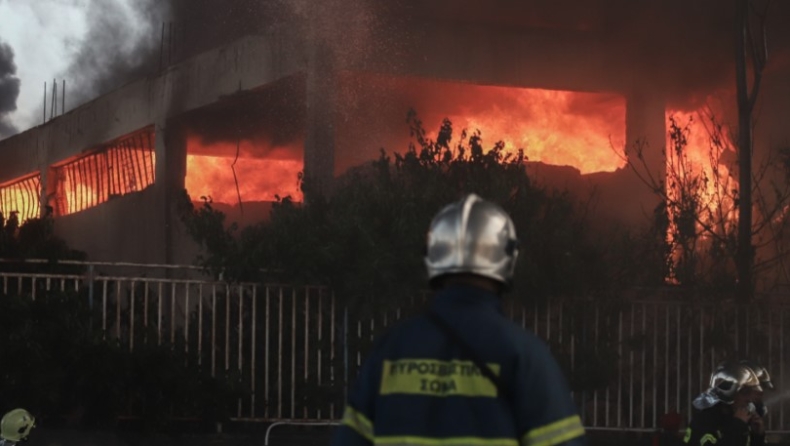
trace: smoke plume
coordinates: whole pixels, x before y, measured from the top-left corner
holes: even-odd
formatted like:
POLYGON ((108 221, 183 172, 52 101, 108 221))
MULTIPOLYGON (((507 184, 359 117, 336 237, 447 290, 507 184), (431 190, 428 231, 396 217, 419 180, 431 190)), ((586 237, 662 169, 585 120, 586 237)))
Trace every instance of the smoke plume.
POLYGON ((68 84, 68 103, 73 107, 95 98, 127 83, 153 73, 155 69, 154 47, 158 41, 153 31, 155 23, 161 19, 161 7, 156 0, 136 0, 124 3, 116 1, 98 0, 88 0, 85 7, 88 30, 64 75, 68 84))
POLYGON ((16 103, 20 90, 20 80, 15 76, 17 67, 14 62, 14 53, 12 48, 7 44, 0 41, 0 139, 13 135, 17 132, 16 127, 10 123, 7 115, 16 110, 16 103))

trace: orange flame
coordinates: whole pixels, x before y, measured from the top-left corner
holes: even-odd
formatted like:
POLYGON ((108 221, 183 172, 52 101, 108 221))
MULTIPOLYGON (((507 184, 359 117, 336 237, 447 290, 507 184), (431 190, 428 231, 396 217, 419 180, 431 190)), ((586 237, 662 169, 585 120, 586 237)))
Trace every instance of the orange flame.
POLYGON ((13 181, 0 186, 0 211, 5 219, 10 218, 12 213, 16 212, 18 220, 20 224, 29 219, 39 217, 40 209, 40 177, 37 173, 13 181))
MULTIPOLYGON (((729 130, 724 126, 716 127, 710 116, 703 112, 667 111, 668 127, 673 119, 676 126, 682 130, 682 136, 685 140, 685 147, 672 140, 671 134, 667 139, 667 195, 670 202, 679 202, 684 192, 700 202, 696 205, 697 221, 692 225, 696 237, 703 242, 709 242, 716 234, 723 236, 732 231, 737 223, 737 211, 732 193, 738 186, 737 179, 732 177, 726 157, 734 153, 733 144, 729 139, 729 130)), ((670 217, 670 225, 667 231, 667 240, 673 249, 672 256, 675 266, 679 264, 683 255, 682 237, 674 220, 679 208, 671 206, 667 209, 670 217)), ((666 282, 676 284, 680 282, 672 271, 666 282)), ((689 204, 680 204, 685 207, 689 204)))
POLYGON ((508 94, 512 95, 518 108, 506 109, 496 107, 490 113, 448 116, 457 128, 479 129, 490 143, 492 137, 504 142, 508 151, 522 148, 530 161, 539 161, 547 164, 573 166, 583 174, 617 170, 625 165, 624 160, 614 152, 614 148, 623 147, 625 139, 625 99, 617 95, 563 91, 493 87, 473 87, 492 91, 494 95, 508 94))
POLYGON ((282 148, 268 152, 265 158, 255 158, 251 156, 259 148, 249 141, 244 141, 239 148, 239 158, 235 157, 236 145, 231 143, 219 143, 205 146, 198 137, 189 137, 188 147, 185 186, 193 200, 197 200, 201 197, 210 197, 215 202, 229 204, 237 204, 240 198, 242 202, 265 201, 275 201, 277 196, 281 197, 290 196, 297 201, 302 201, 302 194, 298 184, 298 174, 303 170, 303 162, 301 158, 294 159, 294 151, 290 148, 282 148))
MULTIPOLYGON (((702 180, 701 189, 697 191, 702 201, 702 206, 708 208, 721 217, 724 223, 736 221, 736 213, 730 191, 737 188, 737 180, 730 171, 730 165, 727 161, 727 156, 734 153, 733 145, 729 138, 729 129, 723 124, 718 132, 713 121, 702 111, 667 111, 667 126, 672 117, 680 128, 688 128, 686 144, 681 158, 675 153, 669 135, 667 141, 667 163, 668 175, 672 171, 677 172, 680 177, 696 177, 702 180)), ((671 198, 677 198, 677 190, 667 190, 671 198)), ((704 223, 713 223, 707 215, 700 216, 704 223)))
POLYGON ((56 192, 54 207, 57 215, 69 215, 99 205, 115 197, 141 191, 154 183, 155 152, 149 147, 133 145, 128 143, 90 154, 81 156, 55 168, 51 180, 55 182, 56 192))
POLYGON ((360 153, 375 157, 380 147, 397 152, 406 148, 411 141, 407 129, 394 125, 402 120, 409 108, 415 108, 424 129, 434 135, 445 117, 452 122, 455 135, 461 130, 480 131, 486 148, 501 140, 505 143, 505 150, 512 152, 522 149, 529 160, 554 165, 574 166, 583 174, 615 171, 626 163, 612 148, 621 149, 625 144, 626 102, 622 95, 611 93, 595 93, 480 85, 415 78, 353 73, 345 73, 341 79, 340 120, 355 124, 339 131, 341 139, 338 163, 343 169, 364 161, 360 153), (355 127, 367 130, 363 132, 354 131, 355 127))

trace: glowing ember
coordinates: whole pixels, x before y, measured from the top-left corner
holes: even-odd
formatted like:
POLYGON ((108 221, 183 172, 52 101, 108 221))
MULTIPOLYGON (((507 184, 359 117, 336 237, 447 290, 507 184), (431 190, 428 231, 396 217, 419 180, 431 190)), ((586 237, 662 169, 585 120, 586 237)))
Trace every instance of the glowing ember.
POLYGON ((214 202, 233 204, 238 203, 240 194, 242 202, 257 201, 275 201, 275 195, 282 197, 289 195, 297 201, 302 201, 302 195, 297 183, 297 176, 304 166, 301 160, 239 158, 235 165, 236 179, 234 179, 233 167, 234 157, 187 154, 187 174, 185 184, 187 191, 193 200, 199 200, 201 196, 211 197, 214 202), (236 178, 238 182, 238 193, 237 195, 236 178))

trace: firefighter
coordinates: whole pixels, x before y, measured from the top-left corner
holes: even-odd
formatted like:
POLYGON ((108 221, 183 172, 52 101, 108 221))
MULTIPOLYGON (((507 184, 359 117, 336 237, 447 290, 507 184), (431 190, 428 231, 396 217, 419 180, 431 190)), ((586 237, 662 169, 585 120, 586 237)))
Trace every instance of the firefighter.
POLYGON ((377 445, 467 445, 471 446, 568 445, 585 445, 584 430, 562 372, 545 344, 510 321, 503 314, 501 296, 511 286, 518 249, 514 224, 509 216, 497 205, 472 194, 460 201, 447 206, 434 217, 428 233, 426 263, 430 285, 434 290, 434 297, 426 313, 401 323, 378 340, 362 368, 349 397, 341 425, 334 433, 332 444, 336 446, 377 445))
POLYGON ((675 412, 668 412, 660 417, 658 421, 658 430, 651 436, 649 444, 651 446, 679 446, 683 445, 681 430, 683 419, 679 413, 675 412))
MULTIPOLYGON (((739 363, 747 366, 754 372, 760 382, 761 389, 769 391, 774 390, 774 386, 772 382, 769 374, 766 368, 751 360, 741 360, 739 363)), ((763 420, 767 414, 767 408, 763 402, 762 393, 754 403, 756 407, 756 412, 763 420)))
POLYGON ((6 413, 0 421, 0 446, 12 446, 27 439, 30 432, 35 425, 35 419, 26 409, 17 408, 6 413))
POLYGON ((695 411, 683 442, 690 445, 697 446, 715 445, 720 446, 763 446, 765 442, 765 432, 761 417, 755 411, 755 401, 759 400, 762 390, 759 379, 749 367, 739 364, 725 364, 717 368, 712 375, 709 389, 698 396, 693 403, 695 411))

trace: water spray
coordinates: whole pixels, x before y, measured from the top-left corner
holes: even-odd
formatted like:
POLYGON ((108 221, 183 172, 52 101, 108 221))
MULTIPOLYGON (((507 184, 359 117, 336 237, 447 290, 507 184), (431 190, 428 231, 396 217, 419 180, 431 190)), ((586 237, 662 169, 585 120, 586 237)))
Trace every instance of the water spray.
POLYGON ((764 403, 766 406, 770 406, 780 402, 786 399, 790 398, 790 389, 781 393, 775 394, 767 398, 764 398, 764 403))

